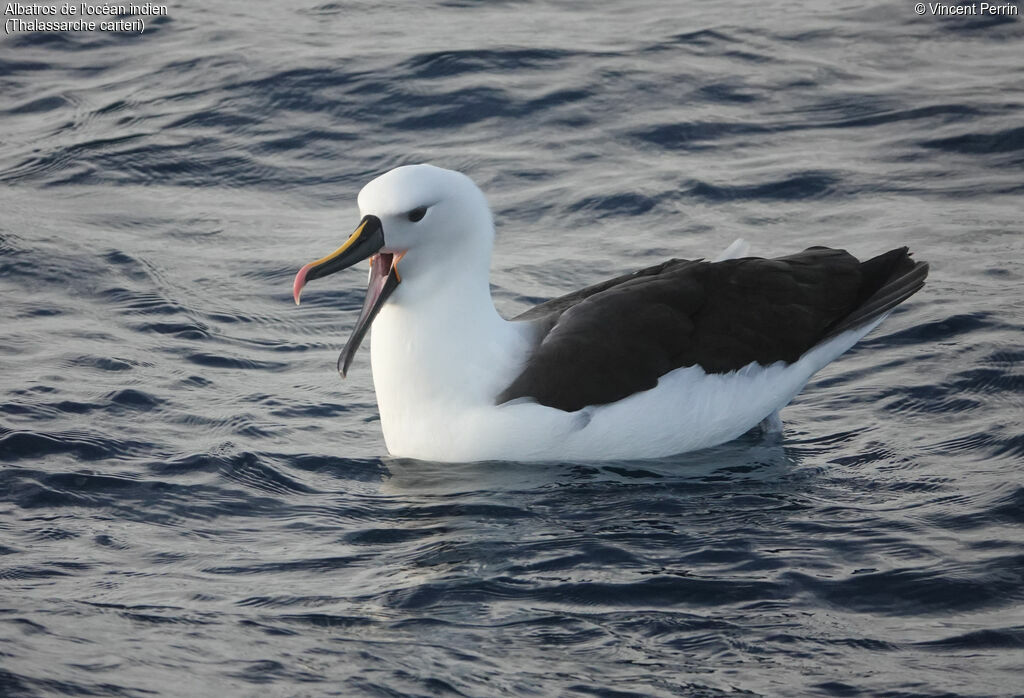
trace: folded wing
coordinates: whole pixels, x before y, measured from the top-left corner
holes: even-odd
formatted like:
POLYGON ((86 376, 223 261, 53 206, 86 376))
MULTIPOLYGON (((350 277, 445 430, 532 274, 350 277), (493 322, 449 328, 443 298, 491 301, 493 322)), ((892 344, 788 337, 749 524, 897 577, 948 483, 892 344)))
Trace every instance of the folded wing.
POLYGON ((921 288, 927 273, 927 264, 912 261, 906 248, 898 248, 862 263, 845 251, 814 246, 797 254, 773 259, 745 258, 717 262, 672 260, 540 304, 515 319, 537 323, 542 337, 520 375, 498 396, 498 403, 529 397, 542 404, 567 411, 612 402, 655 386, 661 376, 679 367, 698 365, 711 374, 733 371, 754 362, 767 365, 779 361, 791 363, 824 339, 878 318, 921 288))

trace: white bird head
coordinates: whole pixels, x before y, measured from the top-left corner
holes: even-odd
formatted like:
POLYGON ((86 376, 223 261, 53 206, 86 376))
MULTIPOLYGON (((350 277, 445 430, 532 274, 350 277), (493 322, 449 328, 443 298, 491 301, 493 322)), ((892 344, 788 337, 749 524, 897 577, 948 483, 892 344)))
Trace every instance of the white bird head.
POLYGON ((344 376, 359 344, 379 311, 402 283, 404 295, 414 294, 419 297, 435 294, 439 288, 470 276, 487 276, 494 237, 492 217, 484 195, 471 179, 461 173, 424 164, 396 168, 370 181, 357 196, 362 219, 356 229, 336 251, 302 267, 294 279, 293 294, 297 305, 305 283, 349 267, 365 259, 370 258, 370 274, 366 298, 354 331, 339 359, 339 371, 344 376))

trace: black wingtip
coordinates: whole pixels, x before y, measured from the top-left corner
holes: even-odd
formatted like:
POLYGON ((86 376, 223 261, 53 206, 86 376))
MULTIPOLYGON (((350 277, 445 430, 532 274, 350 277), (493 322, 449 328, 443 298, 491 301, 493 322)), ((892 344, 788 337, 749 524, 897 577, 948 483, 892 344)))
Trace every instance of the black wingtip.
POLYGON ((861 263, 861 271, 864 277, 862 300, 852 312, 837 322, 826 334, 826 338, 834 336, 848 330, 865 325, 891 310, 918 292, 925 284, 925 280, 929 272, 929 263, 922 261, 914 261, 908 247, 900 247, 861 263))

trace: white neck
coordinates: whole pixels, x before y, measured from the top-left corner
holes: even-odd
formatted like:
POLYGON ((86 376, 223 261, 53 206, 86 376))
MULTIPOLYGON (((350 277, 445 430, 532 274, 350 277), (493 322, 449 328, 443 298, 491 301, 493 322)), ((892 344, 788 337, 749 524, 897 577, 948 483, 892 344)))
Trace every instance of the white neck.
POLYGON ((516 376, 527 353, 527 327, 504 320, 493 307, 488 280, 489 254, 486 261, 478 259, 476 264, 449 264, 431 269, 412 269, 382 308, 371 329, 371 362, 382 426, 390 452, 404 452, 402 441, 413 439, 438 439, 455 426, 454 417, 480 407, 494 406, 494 399, 516 376))

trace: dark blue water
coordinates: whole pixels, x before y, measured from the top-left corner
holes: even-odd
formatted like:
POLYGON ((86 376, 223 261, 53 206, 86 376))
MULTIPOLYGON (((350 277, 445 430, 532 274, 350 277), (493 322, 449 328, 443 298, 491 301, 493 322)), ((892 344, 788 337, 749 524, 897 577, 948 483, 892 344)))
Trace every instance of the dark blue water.
POLYGON ((473 3, 202 3, 188 0, 149 20, 143 35, 13 33, 0 41, 0 695, 683 696, 986 696, 1024 693, 1024 237, 1024 28, 1019 17, 918 17, 909 3, 844 3, 813 11, 794 3, 473 3), (365 347, 344 383, 333 367, 362 300, 364 274, 338 274, 294 307, 289 286, 298 266, 337 247, 358 220, 354 196, 365 181, 396 165, 422 161, 466 171, 490 196, 500 234, 492 277, 499 308, 512 315, 540 299, 672 256, 709 256, 742 235, 764 256, 826 243, 865 257, 905 243, 933 267, 928 286, 850 353, 823 371, 784 413, 786 438, 776 445, 749 436, 719 449, 652 462, 444 465, 387 458, 380 432, 365 347))

